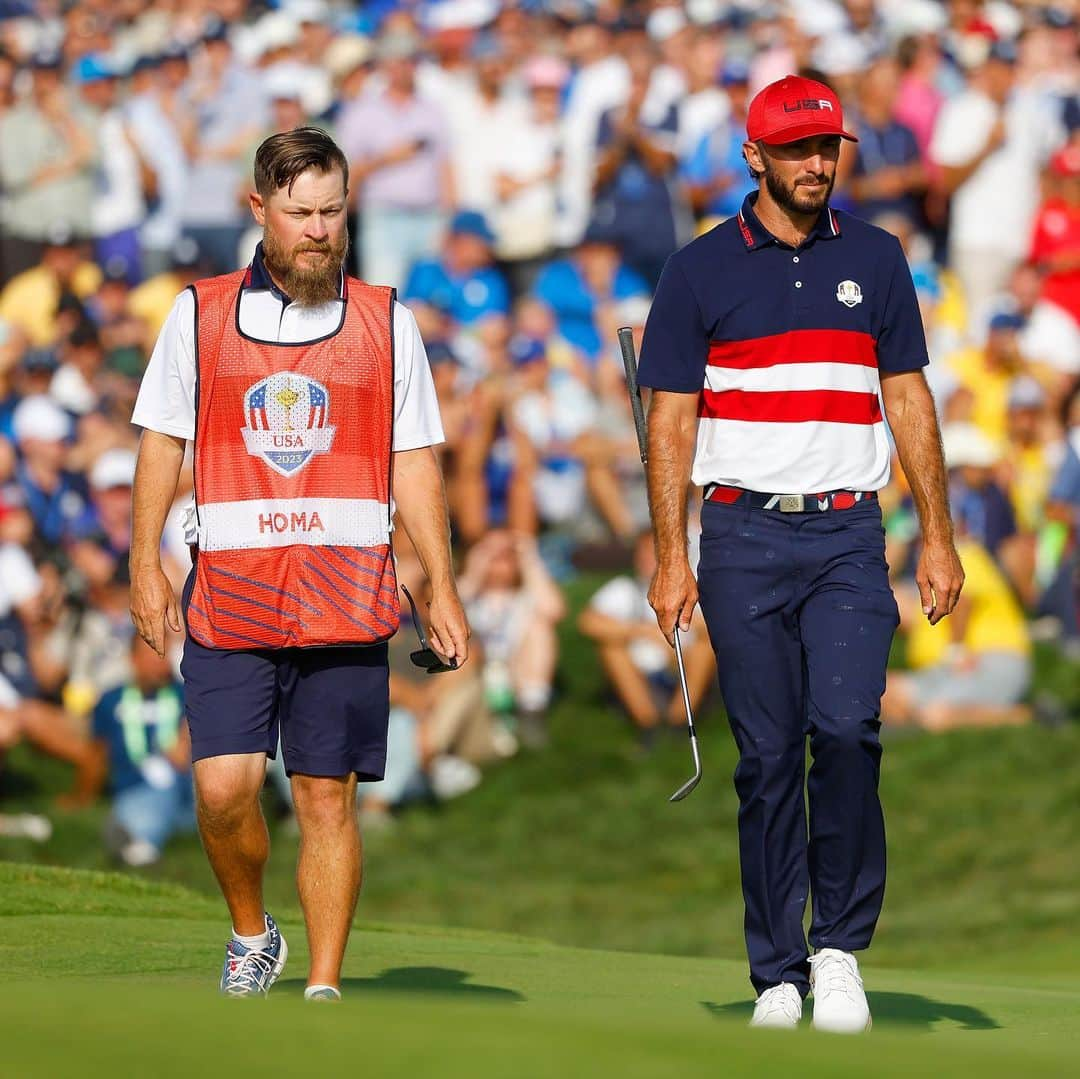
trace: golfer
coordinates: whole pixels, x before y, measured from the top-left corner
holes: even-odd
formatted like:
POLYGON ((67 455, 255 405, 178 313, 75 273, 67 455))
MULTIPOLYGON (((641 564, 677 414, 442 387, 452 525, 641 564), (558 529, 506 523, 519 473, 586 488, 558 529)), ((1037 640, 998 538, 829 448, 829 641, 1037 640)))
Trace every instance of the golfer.
POLYGON ((301 835, 297 881, 311 952, 306 998, 338 1000, 341 965, 361 881, 361 853, 355 806, 356 781, 383 777, 388 721, 387 640, 399 626, 399 605, 389 538, 395 509, 431 581, 430 644, 458 666, 467 658, 468 629, 452 574, 442 477, 432 447, 444 439, 433 382, 415 320, 388 289, 345 276, 348 167, 340 148, 320 129, 302 128, 268 138, 257 151, 250 205, 264 237, 247 269, 197 282, 178 297, 159 337, 141 386, 132 421, 144 429, 134 488, 131 613, 139 634, 162 654, 168 629, 180 629, 174 594, 159 562, 159 546, 189 440, 194 444, 194 512, 189 540, 197 554, 182 599, 187 632, 182 665, 201 837, 233 920, 220 989, 235 996, 264 995, 282 971, 287 945, 263 905, 262 880, 269 838, 258 800, 268 761, 281 741, 301 835))
POLYGON ((649 596, 664 634, 686 628, 699 601, 717 658, 720 684, 740 756, 736 774, 746 944, 757 998, 752 1025, 794 1027, 801 1018, 803 997, 813 990, 815 1027, 851 1033, 869 1028, 870 1015, 854 953, 870 946, 885 886, 885 834, 879 797, 879 709, 897 610, 889 584, 877 491, 887 483, 891 465, 886 416, 922 523, 923 545, 916 575, 924 613, 934 623, 952 611, 964 580, 952 537, 938 427, 922 368, 929 362, 914 288, 901 247, 894 237, 828 205, 844 131, 840 101, 826 85, 789 76, 762 89, 749 108, 744 156, 759 185, 737 215, 674 254, 664 270, 645 330, 639 382, 653 389, 648 428, 649 487, 659 562, 649 596), (697 581, 687 559, 687 485, 704 486, 702 539, 697 581), (813 759, 808 781, 809 823, 804 810, 804 759, 807 734, 813 759), (802 926, 808 895, 812 895, 811 956, 802 926))

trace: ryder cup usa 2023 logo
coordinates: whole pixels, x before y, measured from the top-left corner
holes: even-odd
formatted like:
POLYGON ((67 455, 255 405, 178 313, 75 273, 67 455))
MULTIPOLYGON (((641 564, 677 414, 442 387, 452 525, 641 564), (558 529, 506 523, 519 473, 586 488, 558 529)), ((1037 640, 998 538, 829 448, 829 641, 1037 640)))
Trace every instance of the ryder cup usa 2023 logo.
POLYGON ((336 428, 328 424, 330 399, 327 389, 320 383, 304 375, 293 373, 276 373, 251 386, 245 394, 244 403, 245 425, 241 431, 249 454, 263 458, 270 467, 283 476, 291 476, 303 469, 314 456, 330 450, 336 428))

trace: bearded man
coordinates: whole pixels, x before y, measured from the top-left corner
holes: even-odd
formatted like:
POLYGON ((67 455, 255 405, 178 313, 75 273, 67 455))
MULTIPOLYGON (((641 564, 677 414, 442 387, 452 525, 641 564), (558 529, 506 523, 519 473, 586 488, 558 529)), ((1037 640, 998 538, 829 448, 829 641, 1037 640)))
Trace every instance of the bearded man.
POLYGON ((855 953, 870 946, 885 889, 885 828, 879 797, 880 711, 888 655, 898 616, 886 566, 879 491, 889 480, 890 454, 886 417, 918 511, 923 536, 916 578, 925 616, 934 624, 953 611, 963 583, 948 510, 946 476, 933 402, 922 371, 929 359, 913 282, 899 241, 881 230, 828 206, 845 129, 840 101, 829 86, 791 75, 762 89, 749 106, 744 157, 758 184, 737 215, 672 255, 663 272, 645 329, 639 381, 653 390, 648 423, 649 488, 658 558, 649 598, 665 636, 687 629, 699 601, 716 656, 720 685, 740 756, 735 776, 747 953, 756 997, 753 1026, 796 1028, 808 993, 814 992, 814 1027, 835 1032, 862 1032, 872 1021, 855 953), (705 488, 697 578, 687 556, 687 491, 691 482, 705 488), (808 948, 802 922, 809 897, 813 905, 808 948), (806 738, 814 763, 805 776, 806 738))
POLYGON ((256 154, 251 210, 265 234, 248 269, 196 282, 176 298, 145 373, 132 421, 144 429, 134 487, 131 611, 137 631, 160 655, 180 625, 176 600, 158 559, 161 538, 189 441, 193 442, 194 504, 189 531, 194 563, 181 600, 186 629, 182 664, 200 833, 232 919, 220 989, 231 996, 262 996, 280 975, 287 957, 286 942, 262 903, 262 877, 270 846, 259 800, 268 758, 276 755, 279 730, 301 835, 297 880, 311 955, 306 999, 338 1000, 341 966, 361 882, 361 847, 355 804, 357 781, 383 777, 388 719, 387 641, 399 626, 398 592, 390 544, 395 508, 431 582, 429 671, 458 667, 467 657, 469 631, 453 578, 443 483, 433 448, 444 438, 432 376, 414 318, 389 289, 346 276, 348 165, 339 147, 321 129, 301 128, 267 138, 256 154))

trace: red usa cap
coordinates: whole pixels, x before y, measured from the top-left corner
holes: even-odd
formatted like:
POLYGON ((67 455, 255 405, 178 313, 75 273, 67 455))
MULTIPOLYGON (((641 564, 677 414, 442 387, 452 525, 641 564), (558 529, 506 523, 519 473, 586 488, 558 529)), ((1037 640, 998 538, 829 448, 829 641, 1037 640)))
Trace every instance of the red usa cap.
POLYGON ((747 133, 750 141, 761 141, 779 145, 818 135, 837 135, 853 142, 859 141, 856 137, 844 130, 842 107, 836 94, 822 83, 792 74, 768 85, 756 95, 749 106, 747 122, 747 133))

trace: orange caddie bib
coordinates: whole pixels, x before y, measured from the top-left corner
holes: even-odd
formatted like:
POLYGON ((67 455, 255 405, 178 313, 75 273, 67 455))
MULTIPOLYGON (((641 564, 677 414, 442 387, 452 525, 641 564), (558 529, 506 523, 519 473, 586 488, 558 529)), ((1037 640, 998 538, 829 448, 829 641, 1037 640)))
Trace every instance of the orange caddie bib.
POLYGON ((346 278, 343 318, 337 332, 312 342, 268 344, 243 335, 238 322, 243 271, 197 282, 192 288, 196 303, 196 422, 194 470, 199 552, 187 617, 189 632, 199 643, 212 648, 239 649, 373 644, 389 638, 400 624, 397 585, 390 549, 390 477, 393 419, 393 290, 346 278))

